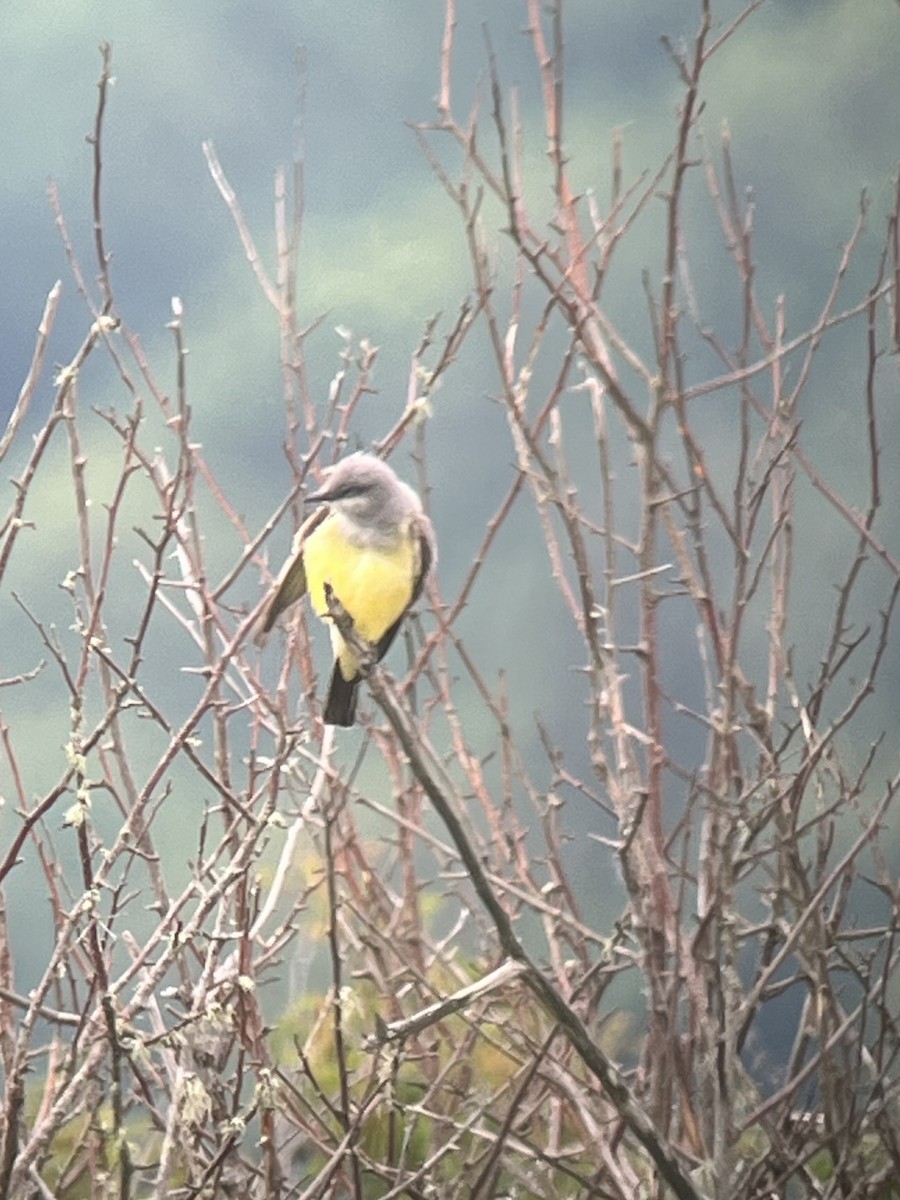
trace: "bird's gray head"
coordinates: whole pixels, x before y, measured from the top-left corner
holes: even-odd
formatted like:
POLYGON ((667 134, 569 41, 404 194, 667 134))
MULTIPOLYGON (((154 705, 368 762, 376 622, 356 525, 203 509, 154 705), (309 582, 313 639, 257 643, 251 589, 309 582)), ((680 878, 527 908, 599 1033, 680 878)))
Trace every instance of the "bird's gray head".
POLYGON ((312 502, 326 502, 355 525, 375 531, 393 531, 421 509, 419 499, 409 486, 402 482, 385 462, 371 455, 357 452, 343 459, 327 471, 322 488, 307 499, 312 502))

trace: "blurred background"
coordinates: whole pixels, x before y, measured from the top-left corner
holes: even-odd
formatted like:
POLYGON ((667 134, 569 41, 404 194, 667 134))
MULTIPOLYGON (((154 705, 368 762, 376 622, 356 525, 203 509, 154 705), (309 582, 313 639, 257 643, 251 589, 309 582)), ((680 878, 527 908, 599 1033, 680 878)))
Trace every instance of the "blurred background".
MULTIPOLYGON (((64 285, 47 364, 68 363, 85 335, 90 318, 74 284, 47 196, 51 179, 87 280, 94 283, 91 146, 101 41, 111 42, 114 77, 105 128, 103 208, 111 277, 122 317, 139 336, 160 387, 175 385, 171 297, 182 301, 193 437, 251 531, 260 529, 289 490, 277 317, 261 293, 200 147, 212 140, 269 271, 274 271, 274 177, 300 148, 306 169, 298 305, 304 325, 323 318, 306 344, 311 387, 324 405, 349 334, 379 347, 372 394, 360 408, 354 432, 361 447, 385 433, 405 409, 410 362, 428 320, 438 312, 445 332, 472 286, 463 228, 408 124, 435 119, 443 6, 403 0, 363 5, 342 0, 135 6, 36 2, 6 12, 0 56, 0 222, 0 428, 11 411, 29 365, 40 311, 56 279, 64 285)), ((867 231, 845 281, 847 307, 863 298, 875 277, 900 159, 899 5, 890 0, 773 0, 761 6, 709 67, 700 126, 714 158, 727 121, 739 186, 753 190, 757 287, 771 319, 784 294, 788 336, 815 324, 858 216, 862 188, 869 196, 867 231)), ((575 181, 603 205, 610 194, 613 134, 621 130, 625 185, 658 169, 673 145, 682 86, 667 46, 689 43, 699 23, 699 3, 570 0, 566 7, 567 151, 575 181)), ((549 582, 546 556, 523 553, 534 517, 514 512, 491 570, 485 573, 457 627, 489 681, 505 672, 515 727, 542 762, 532 713, 583 767, 587 748, 569 740, 573 706, 581 705, 580 648, 549 582)), ((484 335, 475 335, 432 399, 425 437, 443 595, 454 597, 515 470, 495 372, 484 335)), ((486 28, 505 88, 519 89, 532 217, 553 212, 538 75, 523 6, 506 0, 460 0, 452 83, 459 119, 477 102, 488 112, 486 28)), ((27 595, 41 620, 67 629, 72 605, 58 586, 78 560, 71 522, 48 473, 29 501, 30 541, 19 545, 0 600, 0 678, 32 669, 41 648, 10 597, 27 595)), ((859 321, 829 336, 804 399, 805 444, 824 474, 856 505, 864 502, 865 433, 859 392, 865 355, 864 327, 859 321)), ((738 338, 741 296, 700 170, 688 186, 685 229, 699 310, 728 343, 738 338)), ((619 254, 604 293, 609 317, 640 351, 652 346, 642 272, 657 283, 663 267, 662 206, 649 206, 619 254)), ((56 780, 70 714, 37 686, 11 694, 17 725, 33 731, 22 750, 30 795, 56 780)), ((806 631, 818 621, 816 603, 847 551, 828 526, 812 521, 803 540, 795 614, 806 631)), ((107 503, 121 463, 121 446, 100 419, 83 429, 92 503, 107 503)), ((95 354, 80 380, 80 405, 127 410, 129 399, 109 361, 95 354)), ((5 479, 17 476, 53 400, 53 370, 45 369, 24 430, 2 467, 5 479)), ((896 727, 900 706, 896 654, 864 718, 863 739, 896 727)), ((725 465, 733 443, 733 410, 714 394, 707 415, 712 461, 725 465)), ((172 656, 161 655, 149 672, 176 714, 193 702, 172 656)), ((671 637, 684 645, 683 699, 700 687, 688 608, 671 637)), ((240 557, 241 542, 226 528, 209 550, 211 568, 224 575, 240 557)), ((502 282, 514 259, 498 214, 487 234, 502 282)), ((140 585, 128 551, 119 577, 125 632, 140 585)), ((689 383, 719 372, 700 340, 685 370, 689 383)), ((476 745, 488 753, 496 731, 474 710, 468 725, 476 745)), ((898 405, 883 412, 885 458, 899 442, 898 405)), ((714 22, 722 29, 745 7, 740 0, 716 0, 714 22)), ((255 576, 235 585, 235 603, 255 603, 260 594, 255 576)), ((270 542, 275 569, 292 535, 287 519, 270 542)), ((591 846, 575 875, 596 883, 597 851, 591 846)), ((899 503, 897 472, 884 476, 886 510, 899 503)), ((696 730, 684 726, 682 758, 690 762, 696 730)), ((404 447, 394 463, 411 480, 415 472, 404 447)), ((0 788, 8 793, 7 765, 0 752, 0 788)), ((30 902, 26 888, 12 902, 24 914, 30 902)), ((866 594, 876 608, 883 578, 866 594)), ((897 530, 881 533, 898 550, 897 530)))

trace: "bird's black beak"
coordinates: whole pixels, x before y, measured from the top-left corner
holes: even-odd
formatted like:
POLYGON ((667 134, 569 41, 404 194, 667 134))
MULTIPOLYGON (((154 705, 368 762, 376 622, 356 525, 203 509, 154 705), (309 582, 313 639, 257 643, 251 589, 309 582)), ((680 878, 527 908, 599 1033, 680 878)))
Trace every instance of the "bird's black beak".
POLYGON ((329 489, 327 482, 320 490, 306 495, 304 499, 304 504, 318 504, 327 502, 334 498, 334 493, 329 489))

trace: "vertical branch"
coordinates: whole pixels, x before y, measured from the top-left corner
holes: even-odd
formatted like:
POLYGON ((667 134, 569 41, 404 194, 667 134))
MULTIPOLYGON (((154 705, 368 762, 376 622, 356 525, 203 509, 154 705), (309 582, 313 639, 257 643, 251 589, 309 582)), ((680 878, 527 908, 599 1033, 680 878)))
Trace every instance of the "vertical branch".
MULTIPOLYGON (((340 921, 339 915, 341 902, 338 890, 336 852, 334 842, 335 810, 330 804, 323 813, 325 841, 324 849, 328 895, 329 920, 328 925, 328 939, 331 967, 331 990, 332 1034, 340 1089, 339 1114, 344 1133, 349 1135, 354 1126, 351 1104, 350 1082, 344 1028, 344 998, 343 961, 339 929, 340 921)), ((354 1197, 359 1200, 363 1197, 362 1178, 358 1156, 351 1143, 349 1150, 354 1197)))
POLYGON ((445 0, 444 13, 444 27, 441 48, 439 77, 440 81, 437 107, 439 115, 445 122, 449 122, 451 114, 451 79, 453 46, 457 21, 456 12, 456 0, 445 0))
MULTIPOLYGON (((49 291, 39 323, 30 366, 0 440, 0 462, 2 462, 26 416, 31 400, 40 377, 47 345, 53 327, 62 289, 61 281, 57 281, 49 291)), ((4 532, 6 525, 0 526, 0 535, 4 532)))
POLYGON ((87 139, 92 148, 93 164, 92 206, 95 252, 98 264, 100 285, 103 298, 101 315, 106 316, 112 312, 114 302, 109 273, 109 255, 106 248, 102 208, 102 141, 108 94, 112 79, 111 74, 112 49, 110 43, 102 42, 100 48, 102 59, 102 68, 98 86, 98 99, 93 134, 87 139))

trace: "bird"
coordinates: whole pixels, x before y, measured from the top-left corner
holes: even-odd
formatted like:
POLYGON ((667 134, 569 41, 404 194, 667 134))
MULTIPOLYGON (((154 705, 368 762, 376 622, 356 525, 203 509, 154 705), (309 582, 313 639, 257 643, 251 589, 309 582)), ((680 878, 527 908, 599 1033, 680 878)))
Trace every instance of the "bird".
POLYGON ((367 453, 353 453, 326 470, 322 486, 306 500, 321 506, 303 522, 262 612, 257 642, 261 644, 283 612, 308 592, 314 612, 330 625, 334 664, 324 714, 325 724, 347 727, 354 725, 360 676, 358 657, 346 642, 330 614, 329 592, 352 620, 355 634, 373 647, 376 661, 380 661, 389 649, 407 612, 419 597, 437 560, 436 534, 417 494, 382 459, 367 453))

